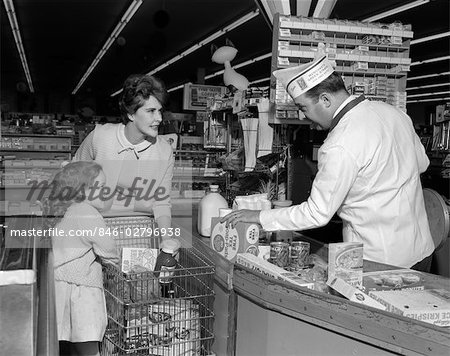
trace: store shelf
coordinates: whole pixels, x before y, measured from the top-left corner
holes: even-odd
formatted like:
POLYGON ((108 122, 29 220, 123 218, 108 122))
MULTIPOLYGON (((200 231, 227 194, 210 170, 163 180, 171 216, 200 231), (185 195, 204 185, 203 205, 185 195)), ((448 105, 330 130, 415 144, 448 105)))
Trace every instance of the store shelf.
MULTIPOLYGON (((71 153, 71 150, 52 150, 34 149, 16 149, 2 148, 2 151, 5 152, 39 152, 58 153, 71 153)), ((5 155, 1 153, 0 153, 0 155, 5 155)))
POLYGON ((390 30, 388 25, 386 25, 375 23, 359 22, 359 23, 340 20, 331 20, 315 18, 298 17, 290 16, 281 16, 279 28, 304 30, 319 31, 327 33, 345 33, 348 35, 360 35, 362 34, 384 36, 395 36, 409 39, 413 37, 413 33, 408 27, 400 26, 402 27, 392 26, 390 30))
POLYGON ((299 35, 293 34, 290 36, 284 36, 280 34, 279 39, 281 41, 288 41, 291 43, 320 43, 322 42, 334 44, 341 47, 355 46, 356 47, 363 45, 368 47, 371 49, 380 49, 393 50, 393 52, 409 50, 409 46, 402 44, 403 45, 387 44, 383 44, 367 43, 361 44, 361 40, 357 38, 345 38, 331 36, 327 36, 323 39, 314 39, 306 35, 299 35))
POLYGON ((68 138, 72 139, 73 137, 73 135, 54 135, 42 134, 44 135, 36 134, 24 134, 26 133, 21 134, 7 133, 2 133, 1 136, 4 137, 21 137, 19 138, 27 137, 46 138, 68 138))
MULTIPOLYGON (((368 99, 385 101, 406 111, 406 79, 412 62, 409 56, 410 40, 412 33, 409 25, 354 22, 291 16, 277 15, 274 18, 274 34, 272 48, 272 58, 271 71, 296 66, 310 62, 316 58, 319 48, 331 60, 335 62, 335 71, 342 74, 346 85, 350 90, 351 94, 360 95, 362 90, 368 99)), ((299 110, 292 104, 292 100, 279 82, 272 75, 271 82, 270 101, 275 104, 274 118, 270 118, 269 122, 275 124, 310 124, 296 118, 299 110)))

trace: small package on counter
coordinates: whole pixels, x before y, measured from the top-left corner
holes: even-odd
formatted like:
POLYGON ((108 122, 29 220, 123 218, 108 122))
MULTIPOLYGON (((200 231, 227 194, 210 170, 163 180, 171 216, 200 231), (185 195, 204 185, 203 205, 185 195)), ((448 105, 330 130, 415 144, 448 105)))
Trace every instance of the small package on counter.
POLYGON ((298 276, 292 272, 287 271, 267 261, 252 254, 246 253, 241 253, 237 255, 236 263, 240 264, 248 268, 267 276, 269 276, 275 279, 286 281, 299 286, 310 289, 314 289, 314 282, 310 282, 298 276))
POLYGON ((234 228, 225 224, 220 222, 221 217, 211 218, 211 232, 210 245, 212 249, 231 261, 235 261, 238 253, 248 252, 254 255, 258 255, 259 226, 257 224, 238 222, 234 228))
POLYGON ((245 196, 236 196, 236 197, 233 203, 233 210, 247 209, 252 210, 267 210, 271 208, 271 202, 267 199, 267 194, 264 193, 260 194, 256 194, 245 196))
POLYGON ((412 290, 390 291, 373 291, 369 292, 370 296, 387 307, 387 311, 435 325, 440 326, 450 326, 450 291, 442 289, 430 289, 428 290, 412 290))
POLYGON ((327 281, 327 285, 332 288, 351 301, 362 304, 382 310, 386 310, 385 306, 369 296, 357 288, 349 284, 340 278, 333 277, 327 281))
POLYGON ((399 270, 394 270, 370 272, 363 273, 363 290, 368 292, 372 291, 395 290, 421 290, 425 289, 425 275, 421 272, 409 269, 401 269, 399 270))
POLYGON ((351 285, 357 288, 362 288, 363 262, 363 244, 355 242, 344 242, 340 243, 330 243, 328 247, 329 248, 328 255, 328 277, 329 281, 333 277, 337 277, 342 279, 351 285))

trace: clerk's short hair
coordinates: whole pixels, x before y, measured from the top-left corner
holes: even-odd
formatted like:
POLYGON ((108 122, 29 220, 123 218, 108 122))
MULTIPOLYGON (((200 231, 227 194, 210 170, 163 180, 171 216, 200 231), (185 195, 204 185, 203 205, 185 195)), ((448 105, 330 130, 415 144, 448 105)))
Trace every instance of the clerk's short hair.
POLYGON ((145 101, 151 96, 155 97, 163 107, 166 103, 168 95, 164 82, 153 76, 147 75, 134 74, 127 78, 124 83, 122 96, 119 104, 122 116, 123 123, 126 124, 129 120, 128 115, 134 114, 139 108, 143 106, 145 101))
POLYGON ((344 91, 348 93, 343 80, 341 76, 338 73, 334 72, 321 82, 306 92, 305 96, 314 100, 318 101, 320 94, 325 92, 332 93, 336 93, 342 91, 344 91))

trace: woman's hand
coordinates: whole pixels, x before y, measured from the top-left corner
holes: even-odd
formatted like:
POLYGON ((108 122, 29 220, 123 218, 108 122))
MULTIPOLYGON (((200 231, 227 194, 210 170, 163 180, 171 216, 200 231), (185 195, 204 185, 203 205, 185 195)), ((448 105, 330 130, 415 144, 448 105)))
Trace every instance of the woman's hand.
POLYGON ((260 210, 249 210, 243 209, 241 210, 233 211, 233 212, 227 215, 221 219, 222 224, 224 221, 228 226, 229 224, 234 228, 237 223, 240 222, 255 223, 260 224, 260 218, 259 220, 260 210))

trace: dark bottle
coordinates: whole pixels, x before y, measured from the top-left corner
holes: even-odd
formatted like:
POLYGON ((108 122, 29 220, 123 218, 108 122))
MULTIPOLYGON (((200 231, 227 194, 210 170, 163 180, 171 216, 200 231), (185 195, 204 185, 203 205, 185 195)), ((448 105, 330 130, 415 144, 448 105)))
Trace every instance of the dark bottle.
POLYGON ((175 287, 173 281, 173 277, 174 271, 177 266, 177 259, 175 258, 181 245, 177 239, 167 239, 162 241, 160 247, 161 251, 158 256, 156 261, 155 270, 155 275, 159 280, 161 291, 161 297, 166 298, 175 298, 175 287))

